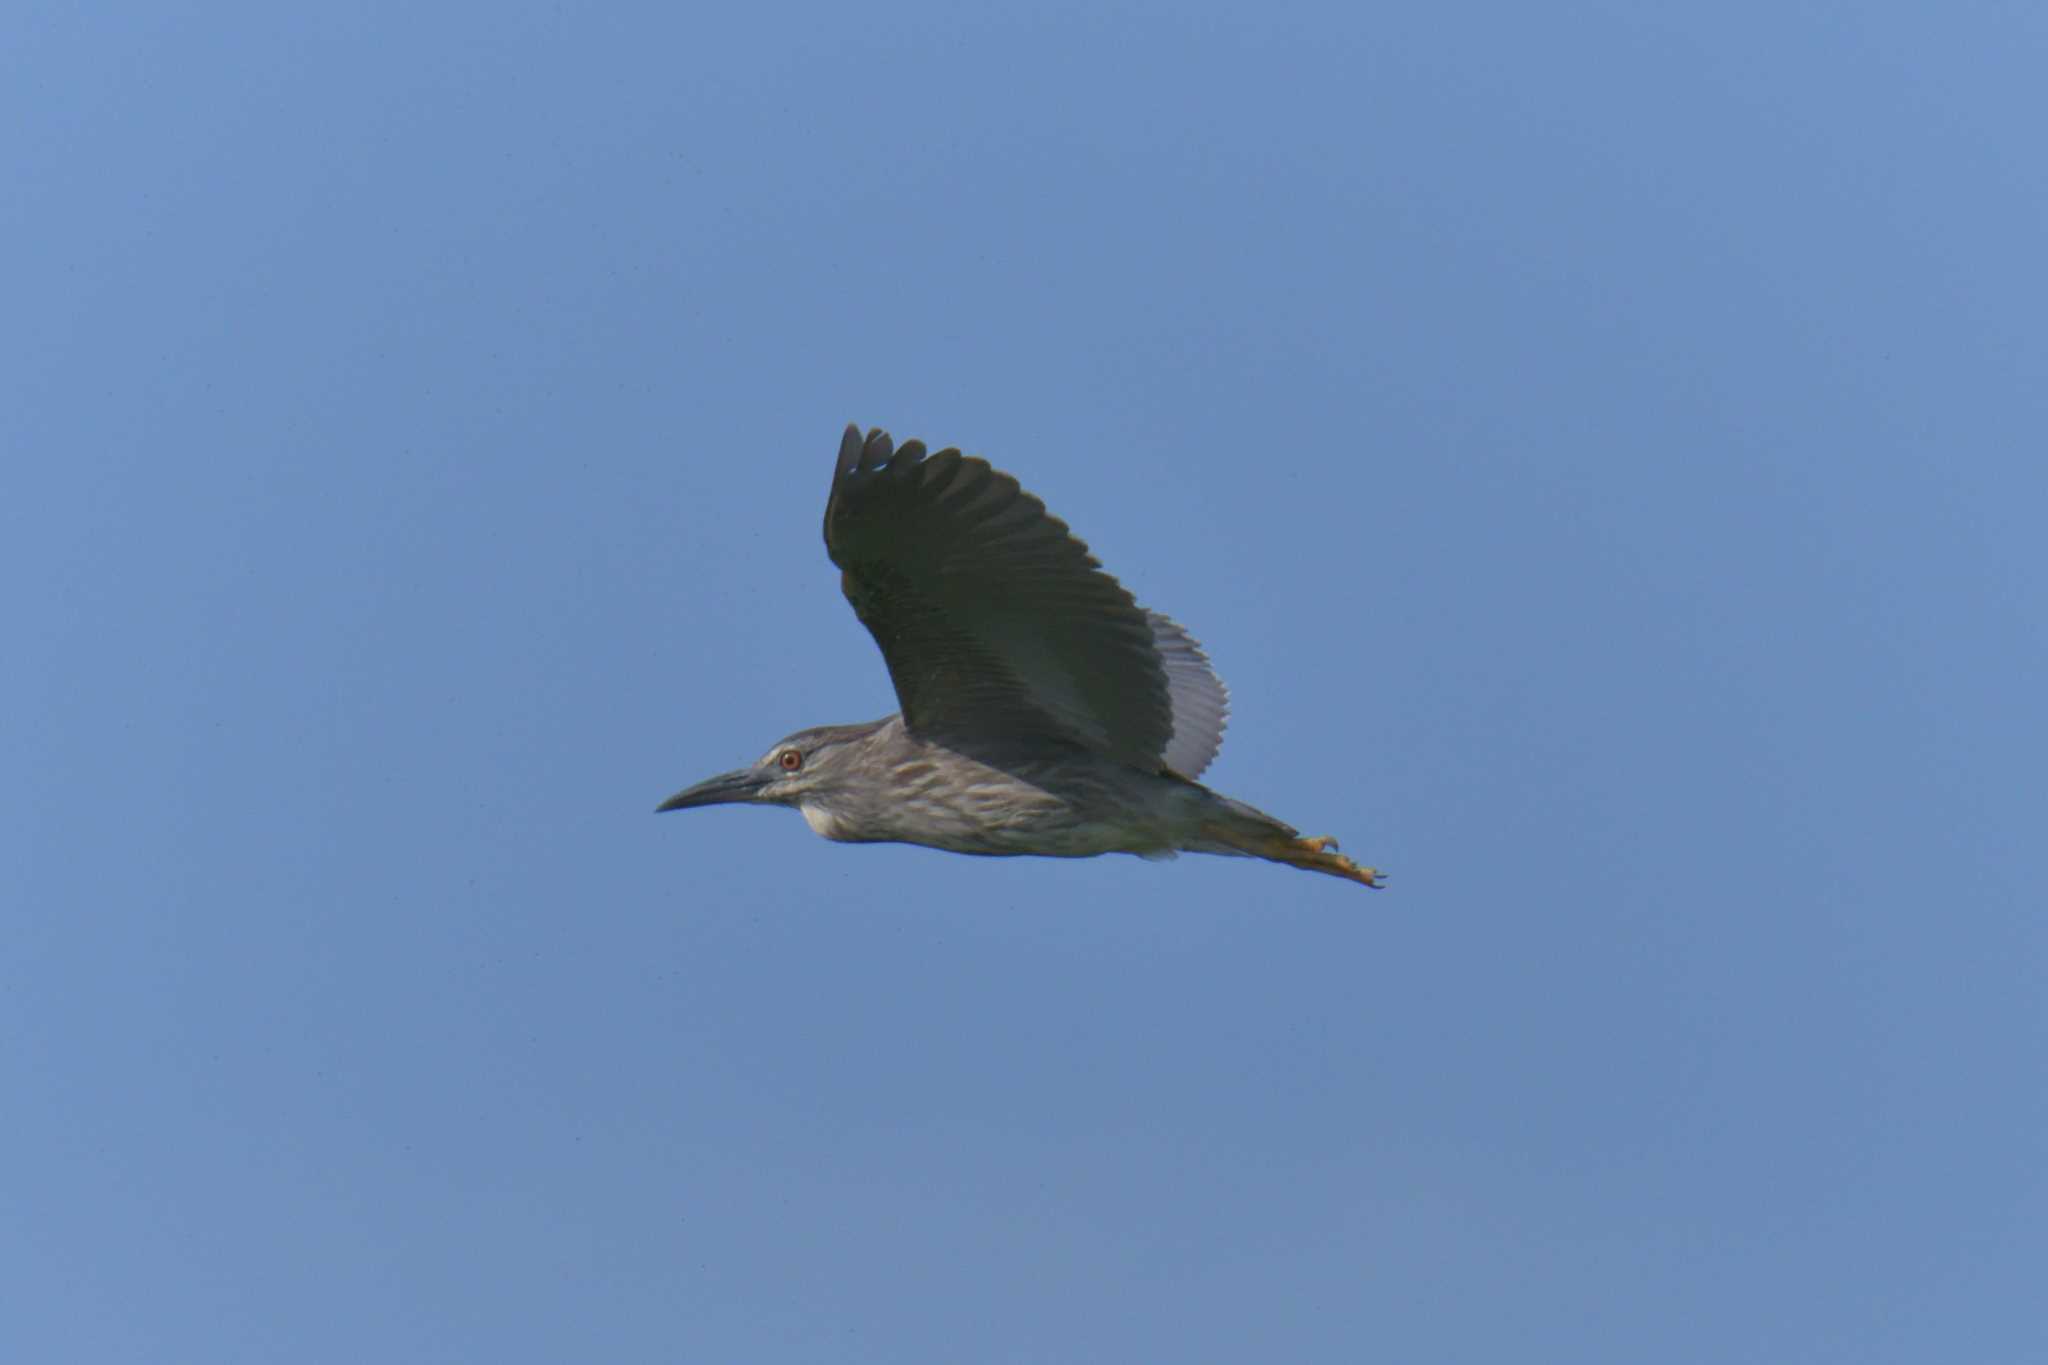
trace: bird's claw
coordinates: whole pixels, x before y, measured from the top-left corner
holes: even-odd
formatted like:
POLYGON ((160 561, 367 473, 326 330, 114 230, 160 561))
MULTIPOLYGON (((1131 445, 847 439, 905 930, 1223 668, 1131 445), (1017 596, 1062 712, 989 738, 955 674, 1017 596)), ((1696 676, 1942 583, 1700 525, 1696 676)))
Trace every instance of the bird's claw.
POLYGON ((1377 869, 1361 865, 1337 852, 1339 846, 1337 840, 1329 835, 1296 839, 1296 846, 1314 856, 1310 862, 1324 870, 1349 878, 1374 889, 1382 889, 1384 885, 1383 875, 1377 869))

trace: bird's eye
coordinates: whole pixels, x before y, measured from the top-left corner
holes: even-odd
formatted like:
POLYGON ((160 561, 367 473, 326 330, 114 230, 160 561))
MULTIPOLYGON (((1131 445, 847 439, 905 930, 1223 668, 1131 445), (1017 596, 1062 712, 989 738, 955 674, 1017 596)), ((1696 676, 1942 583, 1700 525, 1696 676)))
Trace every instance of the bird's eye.
POLYGON ((803 762, 803 756, 796 748, 790 748, 782 751, 778 758, 778 763, 783 770, 789 772, 795 772, 802 768, 803 762))

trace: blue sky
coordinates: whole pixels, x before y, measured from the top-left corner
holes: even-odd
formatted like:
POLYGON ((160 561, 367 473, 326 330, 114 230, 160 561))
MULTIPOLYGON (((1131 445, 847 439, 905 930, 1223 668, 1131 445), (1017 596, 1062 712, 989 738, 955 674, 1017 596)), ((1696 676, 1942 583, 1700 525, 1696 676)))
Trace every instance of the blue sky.
POLYGON ((11 665, 0 672, 0 932, 0 1355, 61 1361, 2009 1361, 2047 1357, 2048 943, 2042 912, 2044 589, 2045 20, 2029 6, 610 7, 33 7, 0 52, 8 496, 0 508, 11 665), (817 532, 838 431, 850 419, 984 454, 1046 500, 1139 595, 1203 639, 1235 697, 1214 784, 1391 871, 1386 893, 1235 859, 987 860, 821 842, 784 811, 650 812, 659 799, 800 727, 892 711, 881 661, 839 596, 817 532))

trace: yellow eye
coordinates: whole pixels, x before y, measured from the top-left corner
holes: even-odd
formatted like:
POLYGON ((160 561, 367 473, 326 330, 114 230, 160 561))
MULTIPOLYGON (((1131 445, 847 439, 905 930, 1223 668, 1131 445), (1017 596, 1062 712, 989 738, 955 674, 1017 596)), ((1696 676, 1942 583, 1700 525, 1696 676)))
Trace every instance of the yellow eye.
POLYGON ((801 769, 803 762, 803 756, 798 750, 792 748, 783 750, 779 756, 778 761, 780 766, 784 771, 793 773, 801 769))

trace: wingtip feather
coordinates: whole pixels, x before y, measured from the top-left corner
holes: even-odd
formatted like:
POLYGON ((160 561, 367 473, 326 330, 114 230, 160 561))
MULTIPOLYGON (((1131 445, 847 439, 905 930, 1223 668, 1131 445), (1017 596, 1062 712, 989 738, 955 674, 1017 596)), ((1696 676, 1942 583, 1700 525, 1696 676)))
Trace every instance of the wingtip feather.
POLYGON ((852 472, 858 463, 863 443, 862 433, 858 425, 849 423, 845 429, 836 459, 835 468, 835 478, 852 472))
POLYGON ((864 472, 880 467, 888 461, 893 451, 892 439, 886 430, 879 428, 870 428, 861 450, 858 468, 864 472))

